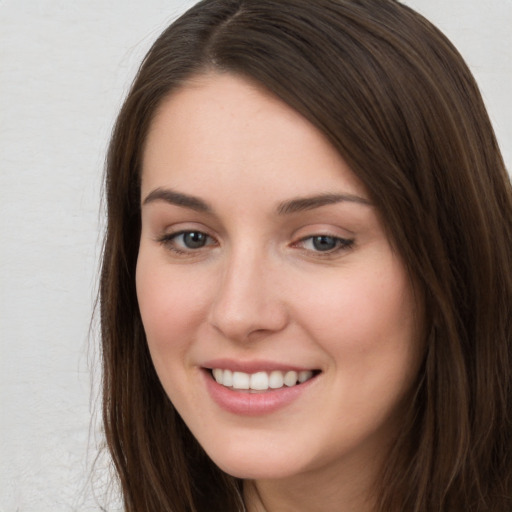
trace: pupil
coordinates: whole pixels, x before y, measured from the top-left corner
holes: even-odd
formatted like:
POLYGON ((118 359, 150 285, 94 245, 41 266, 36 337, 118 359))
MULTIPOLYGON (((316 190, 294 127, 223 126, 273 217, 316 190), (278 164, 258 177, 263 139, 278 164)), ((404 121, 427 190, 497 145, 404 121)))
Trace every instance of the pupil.
POLYGON ((336 242, 337 242, 335 238, 331 236, 317 236, 313 238, 313 245, 316 250, 321 251, 328 251, 334 249, 336 246, 336 242))
POLYGON ((195 249, 203 247, 206 243, 206 234, 199 232, 189 232, 184 234, 184 243, 188 248, 195 249))

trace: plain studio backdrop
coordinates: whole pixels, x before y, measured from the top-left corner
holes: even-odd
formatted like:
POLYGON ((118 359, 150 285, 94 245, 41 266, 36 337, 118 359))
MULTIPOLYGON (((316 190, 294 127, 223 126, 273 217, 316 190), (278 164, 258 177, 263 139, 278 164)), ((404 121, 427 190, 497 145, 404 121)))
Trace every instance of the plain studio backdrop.
MULTIPOLYGON (((115 116, 144 53, 166 25, 194 2, 179 0, 44 0, 0 0, 0 512, 102 511, 107 473, 100 462, 95 474, 97 502, 91 489, 91 465, 102 437, 93 413, 98 407, 97 325, 88 331, 97 289, 102 222, 100 207, 101 182, 106 146, 115 116)), ((424 14, 449 36, 467 60, 482 90, 509 170, 512 162, 512 0, 406 0, 407 4, 424 14)), ((119 503, 113 500, 105 510, 119 510, 119 503)))

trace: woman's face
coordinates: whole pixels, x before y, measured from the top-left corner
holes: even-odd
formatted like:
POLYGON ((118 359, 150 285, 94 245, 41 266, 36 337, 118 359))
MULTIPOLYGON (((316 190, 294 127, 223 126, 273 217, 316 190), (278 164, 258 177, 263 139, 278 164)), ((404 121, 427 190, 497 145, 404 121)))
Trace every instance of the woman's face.
POLYGON ((149 132, 143 160, 142 187, 142 230, 136 276, 138 300, 151 355, 162 385, 184 421, 211 458, 228 473, 242 478, 271 479, 342 470, 358 464, 367 468, 376 462, 399 427, 403 400, 417 374, 422 352, 420 336, 421 312, 402 261, 391 246, 379 216, 362 185, 337 152, 314 126, 279 100, 246 81, 229 74, 211 74, 192 80, 162 103, 149 132))

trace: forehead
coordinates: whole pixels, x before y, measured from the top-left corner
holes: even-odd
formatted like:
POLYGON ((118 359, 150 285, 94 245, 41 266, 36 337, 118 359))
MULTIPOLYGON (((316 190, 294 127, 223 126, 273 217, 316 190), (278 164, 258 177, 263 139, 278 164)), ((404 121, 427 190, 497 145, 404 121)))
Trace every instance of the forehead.
POLYGON ((346 192, 364 194, 364 188, 326 137, 300 114, 283 102, 257 85, 239 76, 215 73, 197 77, 189 81, 162 102, 150 127, 143 157, 142 186, 143 192, 158 186, 183 187, 220 184, 224 186, 260 189, 268 182, 277 187, 287 187, 289 195, 304 194, 304 187, 324 193, 331 187, 343 186, 346 192))

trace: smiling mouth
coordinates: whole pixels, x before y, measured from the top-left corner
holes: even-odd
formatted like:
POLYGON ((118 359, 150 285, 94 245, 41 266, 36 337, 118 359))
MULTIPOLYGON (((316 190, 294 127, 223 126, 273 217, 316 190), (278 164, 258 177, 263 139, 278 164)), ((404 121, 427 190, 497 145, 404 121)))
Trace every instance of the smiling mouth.
POLYGON ((232 390, 254 392, 262 392, 270 390, 277 390, 283 388, 288 388, 300 385, 316 377, 320 372, 320 370, 284 371, 275 370, 270 372, 262 371, 252 373, 248 373, 218 368, 208 369, 212 377, 217 383, 232 390))

